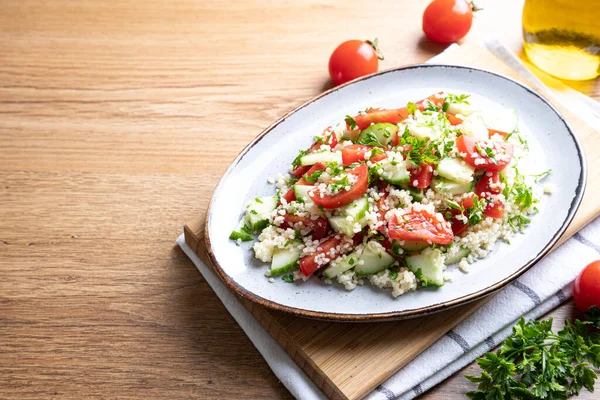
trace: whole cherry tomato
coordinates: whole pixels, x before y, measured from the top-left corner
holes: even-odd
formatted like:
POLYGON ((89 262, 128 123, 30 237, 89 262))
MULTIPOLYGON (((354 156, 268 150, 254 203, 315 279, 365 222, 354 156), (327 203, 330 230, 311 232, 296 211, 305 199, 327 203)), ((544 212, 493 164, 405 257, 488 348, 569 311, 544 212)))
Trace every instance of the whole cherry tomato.
POLYGON ((587 312, 592 306, 596 306, 600 308, 600 260, 597 260, 586 266, 576 279, 574 285, 574 293, 573 293, 576 306, 582 312, 587 312))
POLYGON ((473 8, 471 4, 465 0, 434 0, 426 8, 423 15, 423 31, 429 39, 435 42, 444 44, 456 42, 467 34, 471 28, 473 16, 473 8))
POLYGON ((334 51, 329 60, 329 72, 331 79, 336 86, 365 75, 367 75, 378 71, 378 61, 384 59, 377 47, 377 39, 372 41, 350 40, 339 45, 334 51))

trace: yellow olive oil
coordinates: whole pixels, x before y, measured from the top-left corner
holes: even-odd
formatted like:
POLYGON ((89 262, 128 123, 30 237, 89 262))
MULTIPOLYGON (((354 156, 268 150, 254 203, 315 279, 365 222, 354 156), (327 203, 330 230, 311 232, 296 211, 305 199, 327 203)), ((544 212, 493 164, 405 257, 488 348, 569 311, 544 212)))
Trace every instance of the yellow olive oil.
POLYGON ((526 0, 523 11, 523 25, 524 49, 529 59, 538 67, 548 73, 559 78, 571 80, 583 80, 592 79, 600 76, 600 0, 575 1, 571 0, 526 0))

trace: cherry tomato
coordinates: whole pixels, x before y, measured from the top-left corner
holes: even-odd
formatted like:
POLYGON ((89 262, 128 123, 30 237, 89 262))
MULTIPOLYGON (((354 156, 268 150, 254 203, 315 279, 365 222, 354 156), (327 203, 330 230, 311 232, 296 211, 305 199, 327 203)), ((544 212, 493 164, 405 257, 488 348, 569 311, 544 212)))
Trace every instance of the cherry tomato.
POLYGON ((339 45, 334 51, 330 57, 329 62, 329 73, 332 80, 335 85, 339 85, 362 76, 377 72, 379 59, 384 60, 377 48, 377 38, 374 41, 350 40, 339 45))
POLYGON ((354 175, 356 179, 349 191, 343 190, 334 195, 326 194, 322 197, 318 190, 314 189, 309 191, 309 195, 315 204, 319 205, 326 209, 338 208, 346 205, 359 198, 366 193, 368 186, 368 169, 366 164, 362 164, 346 172, 350 175, 354 175))
POLYGON ((358 114, 354 118, 356 123, 357 129, 364 130, 373 123, 389 123, 396 124, 408 118, 408 111, 406 107, 396 109, 371 109, 365 113, 358 114))
POLYGON ((328 231, 329 225, 328 220, 324 217, 320 217, 314 220, 312 218, 291 214, 286 214, 284 217, 284 223, 281 227, 289 227, 293 229, 296 223, 301 223, 303 227, 310 228, 312 232, 312 238, 318 240, 324 237, 328 231))
POLYGON ((360 243, 362 239, 362 235, 358 233, 350 241, 346 238, 339 237, 339 235, 333 236, 321 242, 316 248, 315 252, 302 257, 299 262, 300 269, 304 276, 309 276, 311 275, 320 268, 336 258, 340 255, 349 252, 360 243), (317 262, 317 256, 322 254, 327 257, 321 257, 321 262, 317 262))
POLYGON ((574 283, 574 298, 577 308, 582 312, 586 312, 593 306, 600 307, 600 260, 597 260, 586 266, 576 279, 574 283))
POLYGON ((487 203, 485 208, 484 211, 484 216, 494 218, 502 218, 504 211, 505 207, 503 202, 497 199, 495 200, 487 203))
POLYGON ((461 135, 456 140, 456 145, 460 154, 464 154, 463 160, 478 170, 484 168, 490 171, 499 171, 505 168, 511 161, 514 150, 513 145, 491 140, 480 140, 469 136, 461 135), (493 158, 484 153, 489 149, 491 151, 493 158))
POLYGON ((420 167, 411 169, 410 172, 410 180, 409 184, 417 188, 426 188, 430 185, 434 175, 433 172, 433 166, 430 164, 422 164, 420 167))
POLYGON ((454 236, 450 224, 441 217, 441 214, 437 213, 431 214, 425 210, 408 209, 402 216, 394 215, 388 223, 388 235, 391 239, 427 242, 442 244, 448 244, 452 242, 454 236))
POLYGON ((426 36, 431 40, 435 42, 444 44, 456 42, 465 36, 471 28, 473 16, 473 10, 471 5, 465 0, 434 0, 426 8, 423 15, 423 30, 426 36))
MULTIPOLYGON (((483 193, 488 193, 497 194, 501 193, 501 183, 499 173, 496 171, 486 171, 477 184, 474 191, 479 197, 482 197, 482 192, 483 193)), ((485 194, 483 197, 486 197, 485 194)))
POLYGON ((348 166, 354 163, 364 161, 368 157, 373 162, 378 162, 389 157, 384 153, 377 152, 374 156, 371 157, 372 152, 375 147, 366 145, 354 144, 342 148, 342 160, 344 166, 348 166))

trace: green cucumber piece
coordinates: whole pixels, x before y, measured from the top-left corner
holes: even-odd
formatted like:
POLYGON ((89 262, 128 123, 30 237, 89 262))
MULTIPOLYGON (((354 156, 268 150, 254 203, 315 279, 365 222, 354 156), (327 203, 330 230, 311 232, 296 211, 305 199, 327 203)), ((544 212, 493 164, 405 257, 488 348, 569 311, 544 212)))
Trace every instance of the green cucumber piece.
POLYGON ((356 141, 360 135, 361 131, 357 129, 357 130, 350 131, 352 130, 345 130, 342 135, 341 138, 343 140, 349 140, 353 142, 357 142, 356 141))
POLYGON ((466 117, 470 115, 474 112, 474 110, 471 105, 464 103, 449 103, 448 108, 446 112, 452 114, 459 114, 466 117))
POLYGON ((334 216, 327 218, 332 228, 336 231, 350 237, 354 235, 353 226, 354 228, 354 221, 348 221, 345 216, 334 216))
POLYGON ((297 249, 288 247, 283 249, 277 249, 274 253, 272 259, 271 268, 270 272, 272 276, 278 275, 292 271, 298 268, 298 264, 302 251, 297 249))
POLYGON ((403 185, 402 184, 401 189, 406 190, 408 191, 413 199, 414 202, 420 202, 423 200, 424 196, 424 190, 420 188, 416 188, 412 186, 408 185, 403 185))
POLYGON ((245 218, 242 218, 235 229, 232 232, 229 237, 232 240, 240 240, 244 242, 250 241, 254 239, 251 229, 247 226, 245 218))
POLYGON ((333 162, 336 162, 341 165, 342 163, 342 159, 341 152, 315 152, 304 155, 300 158, 300 165, 305 166, 309 165, 313 165, 317 163, 321 163, 325 164, 333 162))
POLYGON ((399 128, 397 125, 389 123, 378 123, 371 125, 363 130, 361 132, 357 139, 357 143, 361 144, 370 145, 376 145, 376 142, 385 147, 389 144, 393 142, 396 137, 398 133, 399 128))
POLYGON ((470 254, 470 250, 464 247, 461 247, 456 254, 450 257, 447 256, 445 259, 445 264, 447 265, 451 265, 459 263, 462 259, 462 258, 466 257, 470 254))
POLYGON ((404 160, 400 160, 389 158, 387 158, 376 163, 374 167, 373 167, 377 173, 378 177, 388 183, 395 185, 402 185, 408 183, 410 180, 410 173, 406 167, 406 163, 404 160), (381 173, 378 172, 381 170, 381 173))
POLYGON ((487 128, 507 133, 511 133, 517 130, 518 124, 518 116, 515 109, 509 109, 501 112, 491 113, 484 113, 482 116, 487 128))
POLYGON ((268 225, 269 221, 268 221, 270 213, 277 207, 277 197, 273 196, 265 196, 263 197, 258 197, 249 202, 246 208, 247 209, 245 217, 246 223, 253 233, 257 233, 263 230, 268 225))
POLYGON ((462 134, 466 136, 470 136, 475 138, 484 140, 489 138, 489 134, 488 129, 482 116, 478 113, 473 113, 466 118, 462 123, 459 129, 462 134))
POLYGON ((304 185, 296 185, 298 184, 294 185, 293 186, 295 197, 297 202, 304 203, 308 206, 310 207, 310 206, 314 205, 314 203, 308 194, 308 191, 314 188, 314 186, 304 185))
POLYGON ((471 192, 473 189, 473 182, 464 183, 460 183, 445 179, 443 178, 437 177, 433 179, 431 186, 434 191, 441 193, 455 195, 471 192))
POLYGON ((367 243, 358 263, 354 270, 357 275, 367 275, 374 274, 390 267, 394 264, 395 260, 392 256, 387 253, 382 245, 374 240, 372 240, 367 243))
POLYGON ((444 257, 442 253, 439 249, 425 249, 421 254, 406 257, 405 261, 408 268, 420 279, 423 286, 444 286, 443 272, 445 268, 444 257))
POLYGON ((366 214, 369 209, 369 203, 366 195, 360 198, 349 204, 342 209, 342 213, 347 216, 351 216, 355 222, 358 222, 364 218, 366 214))
POLYGON ((475 169, 462 160, 458 158, 444 158, 437 164, 436 171, 438 172, 438 176, 460 183, 470 183, 473 179, 473 174, 475 169))
POLYGON ((352 268, 356 267, 362 253, 362 249, 356 250, 347 255, 335 266, 331 265, 324 270, 324 274, 327 278, 331 279, 343 273, 352 268))
POLYGON ((406 251, 411 252, 415 252, 420 251, 431 245, 429 243, 422 241, 414 241, 406 240, 404 241, 396 241, 392 242, 395 243, 401 248, 406 251))

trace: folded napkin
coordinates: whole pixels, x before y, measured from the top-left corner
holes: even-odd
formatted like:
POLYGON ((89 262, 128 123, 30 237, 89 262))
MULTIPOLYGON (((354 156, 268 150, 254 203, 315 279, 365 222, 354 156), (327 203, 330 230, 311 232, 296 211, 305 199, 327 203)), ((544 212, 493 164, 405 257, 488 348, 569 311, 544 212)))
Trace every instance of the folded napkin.
MULTIPOLYGON (((521 277, 514 281, 403 368, 397 372, 365 398, 371 400, 412 399, 439 383, 494 347, 510 334, 511 328, 522 315, 528 318, 538 318, 558 305, 572 295, 571 283, 583 267, 600 256, 600 227, 600 219, 597 219, 537 264, 521 277)), ((182 234, 176 242, 191 259, 209 284, 281 381, 296 398, 304 400, 315 399, 325 399, 324 395, 224 285, 212 270, 202 262, 186 243, 182 234)), ((549 79, 552 89, 544 93, 569 106, 570 110, 576 110, 584 120, 593 126, 600 126, 600 104, 576 92, 557 81, 549 79)), ((518 72, 528 79, 544 86, 504 45, 494 40, 486 40, 486 47, 518 72)))

